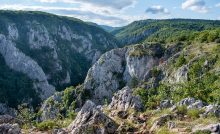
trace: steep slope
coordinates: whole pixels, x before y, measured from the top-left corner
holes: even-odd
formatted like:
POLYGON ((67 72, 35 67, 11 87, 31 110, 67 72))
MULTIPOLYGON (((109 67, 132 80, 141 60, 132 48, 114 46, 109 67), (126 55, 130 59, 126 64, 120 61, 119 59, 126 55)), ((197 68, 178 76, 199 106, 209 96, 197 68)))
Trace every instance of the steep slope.
POLYGON ((114 36, 115 35, 122 45, 127 45, 144 42, 161 42, 166 43, 175 42, 178 40, 186 40, 191 38, 186 38, 190 35, 204 30, 208 30, 220 27, 220 21, 204 20, 181 19, 169 19, 167 20, 147 20, 137 21, 119 29, 117 29, 111 32, 114 36))
POLYGON ((84 82, 81 86, 68 88, 64 92, 58 93, 46 101, 42 107, 40 116, 42 121, 49 120, 55 120, 61 116, 64 120, 71 117, 75 119, 70 127, 75 126, 69 130, 65 130, 74 133, 79 129, 83 132, 87 132, 90 127, 91 133, 96 130, 112 128, 111 126, 115 124, 121 125, 117 128, 114 127, 114 131, 121 133, 129 132, 132 133, 182 133, 187 133, 200 131, 204 131, 202 126, 207 126, 206 130, 209 132, 219 132, 220 102, 220 62, 219 58, 220 54, 220 43, 212 43, 200 43, 186 44, 182 43, 168 44, 153 43, 132 45, 127 47, 114 49, 102 55, 98 61, 91 67, 84 82), (102 120, 103 114, 112 119, 111 124, 107 128, 108 120, 102 120), (85 115, 80 113, 83 111, 78 112, 81 106, 89 108, 85 115), (89 101, 91 103, 84 103, 88 100, 92 100, 95 104, 89 101), (101 123, 95 120, 99 117, 101 123), (95 115, 91 111, 97 111, 95 115), (81 129, 82 126, 86 126, 85 129, 81 129), (214 126, 208 127, 209 124, 214 126), (74 115, 77 113, 76 119, 74 115), (83 118, 83 121, 78 120, 83 118), (101 116, 94 116, 101 114, 101 116))
POLYGON ((12 106, 15 106, 19 103, 39 100, 32 98, 40 97, 41 99, 45 99, 52 95, 57 90, 61 90, 68 85, 75 85, 81 83, 84 79, 89 68, 100 56, 103 53, 114 48, 117 48, 117 41, 109 34, 100 28, 88 24, 76 19, 58 16, 41 12, 6 11, 0 11, 0 49, 1 61, 0 65, 5 68, 1 68, 0 84, 3 84, 0 91, 1 97, 5 98, 0 101, 4 103, 8 103, 12 106), (10 103, 13 99, 16 103, 10 103), (7 98, 4 96, 12 96, 7 98))

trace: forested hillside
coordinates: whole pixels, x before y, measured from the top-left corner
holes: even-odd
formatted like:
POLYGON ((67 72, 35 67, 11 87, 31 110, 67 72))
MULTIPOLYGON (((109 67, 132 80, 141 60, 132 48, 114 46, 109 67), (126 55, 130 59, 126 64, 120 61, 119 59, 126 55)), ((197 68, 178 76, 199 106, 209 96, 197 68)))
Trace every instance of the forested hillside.
POLYGON ((126 45, 144 42, 155 42, 168 43, 181 41, 185 41, 189 42, 191 41, 206 42, 210 42, 215 41, 219 37, 219 33, 220 21, 206 20, 201 20, 179 19, 172 19, 170 20, 149 20, 137 21, 130 24, 117 30, 110 32, 122 43, 120 44, 126 45))

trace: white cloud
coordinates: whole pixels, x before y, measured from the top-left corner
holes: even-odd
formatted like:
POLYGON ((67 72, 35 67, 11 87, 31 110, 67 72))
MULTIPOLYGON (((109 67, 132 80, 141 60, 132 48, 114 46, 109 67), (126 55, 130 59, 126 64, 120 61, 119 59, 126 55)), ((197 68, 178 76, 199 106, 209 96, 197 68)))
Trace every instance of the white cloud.
POLYGON ((159 5, 155 5, 157 6, 153 6, 146 9, 146 13, 159 14, 170 14, 169 10, 168 9, 163 7, 159 5))
POLYGON ((215 5, 217 6, 215 7, 220 7, 220 3, 219 3, 215 5))
POLYGON ((141 15, 133 16, 125 15, 117 12, 111 11, 113 12, 106 12, 104 9, 100 10, 96 8, 94 8, 88 5, 85 6, 85 5, 78 7, 73 8, 59 7, 41 6, 29 6, 21 5, 15 4, 17 5, 0 5, 0 9, 20 10, 33 11, 43 11, 53 13, 59 15, 61 15, 73 17, 80 19, 84 21, 88 21, 93 22, 104 25, 119 26, 126 25, 136 20, 148 19, 147 15, 141 15))
POLYGON ((206 13, 210 10, 209 9, 206 5, 206 4, 204 0, 187 0, 183 3, 182 4, 182 9, 186 10, 187 9, 197 12, 202 13, 206 13))
POLYGON ((136 3, 137 0, 34 0, 36 1, 43 2, 54 3, 58 2, 67 3, 78 3, 83 4, 96 6, 101 7, 107 7, 120 10, 125 8, 131 6, 136 3))

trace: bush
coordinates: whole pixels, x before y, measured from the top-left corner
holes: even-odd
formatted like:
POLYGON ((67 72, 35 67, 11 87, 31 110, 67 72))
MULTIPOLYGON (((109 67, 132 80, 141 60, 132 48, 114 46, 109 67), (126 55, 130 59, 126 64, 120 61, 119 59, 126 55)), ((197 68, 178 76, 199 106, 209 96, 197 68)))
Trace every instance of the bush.
POLYGON ((137 87, 138 83, 138 78, 134 76, 134 78, 133 76, 130 84, 130 86, 133 88, 137 87))
POLYGON ((145 108, 149 109, 153 109, 157 107, 159 104, 161 99, 159 97, 157 91, 157 89, 155 88, 146 89, 142 88, 138 88, 134 90, 134 94, 140 96, 142 102, 145 106, 145 108))
POLYGON ((187 113, 187 107, 185 106, 177 106, 177 114, 180 115, 186 115, 187 113))
POLYGON ((184 54, 182 54, 182 56, 181 54, 177 60, 176 64, 175 65, 176 67, 180 67, 184 65, 185 63, 186 65, 186 60, 184 56, 184 54))
POLYGON ((53 129, 56 127, 57 127, 57 125, 55 121, 51 120, 47 120, 47 121, 42 122, 36 125, 37 129, 39 129, 41 131, 45 131, 53 129))
POLYGON ((151 71, 153 77, 156 77, 162 72, 156 68, 153 68, 151 71))
POLYGON ((199 109, 191 109, 187 111, 187 114, 189 118, 194 119, 199 118, 199 116, 201 112, 199 109))
POLYGON ((193 134, 211 134, 211 132, 207 130, 208 131, 198 131, 193 134))

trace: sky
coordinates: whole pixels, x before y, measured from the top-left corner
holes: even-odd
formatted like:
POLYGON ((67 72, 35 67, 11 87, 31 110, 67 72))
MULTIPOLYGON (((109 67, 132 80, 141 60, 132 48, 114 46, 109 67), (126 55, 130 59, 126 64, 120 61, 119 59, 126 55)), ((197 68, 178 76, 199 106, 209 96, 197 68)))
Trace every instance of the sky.
POLYGON ((220 0, 0 0, 0 10, 17 10, 38 11, 42 11, 64 16, 68 16, 77 18, 82 20, 96 23, 102 25, 107 25, 117 27, 126 25, 134 21, 148 19, 161 19, 182 18, 199 19, 220 20, 220 0))

